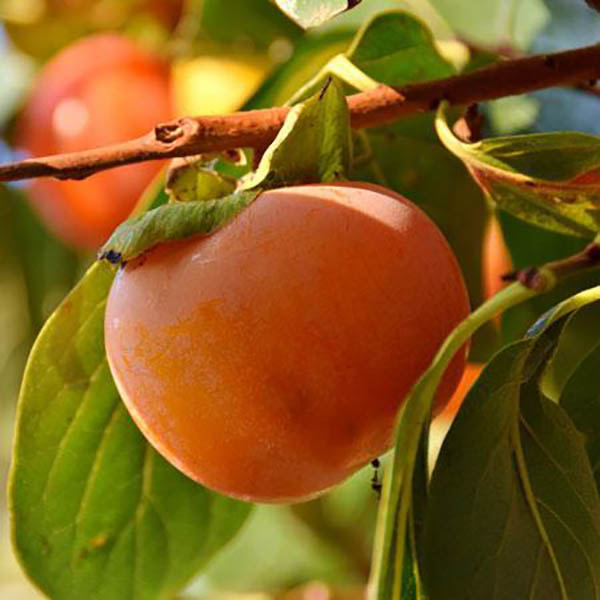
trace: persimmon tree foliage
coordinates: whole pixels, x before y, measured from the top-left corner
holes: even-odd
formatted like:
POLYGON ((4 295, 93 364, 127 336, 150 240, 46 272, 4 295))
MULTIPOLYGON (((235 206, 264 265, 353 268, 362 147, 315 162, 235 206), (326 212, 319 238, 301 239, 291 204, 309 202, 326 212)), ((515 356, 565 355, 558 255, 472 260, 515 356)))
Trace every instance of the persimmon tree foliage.
MULTIPOLYGON (((162 97, 157 119, 145 136, 95 148, 106 131, 95 129, 86 151, 46 140, 62 89, 44 99, 43 73, 24 115, 28 149, 50 154, 0 166, 0 180, 36 179, 30 198, 67 243, 89 246, 89 218, 77 223, 77 212, 111 214, 110 233, 82 278, 44 324, 31 351, 21 386, 9 493, 15 554, 32 582, 52 600, 174 598, 242 528, 256 501, 300 502, 326 490, 385 452, 382 490, 376 474, 372 501, 379 504, 367 593, 376 600, 540 599, 600 600, 600 506, 598 468, 600 441, 600 285, 600 140, 579 132, 532 132, 494 137, 495 100, 515 102, 515 95, 556 86, 576 87, 596 103, 600 46, 530 56, 488 33, 489 48, 462 42, 461 11, 456 12, 456 35, 444 19, 347 0, 220 2, 189 3, 177 25, 167 18, 170 59, 194 58, 195 42, 208 35, 211 49, 242 38, 259 53, 265 79, 251 97, 236 97, 239 113, 168 119, 178 99, 162 97), (457 414, 436 458, 428 451, 432 419, 459 382, 467 350, 476 382, 452 404, 457 414), (118 167, 143 163, 135 198, 122 200, 118 167), (66 234, 53 217, 72 207, 66 234), (150 183, 159 159, 176 159, 150 183), (87 179, 66 184, 38 178, 87 179), (483 123, 470 107, 482 102, 483 123)), ((148 68, 168 87, 163 62, 150 63, 141 50, 130 77, 148 68)), ((98 101, 85 117, 108 128, 112 117, 98 101)), ((96 71, 63 95, 68 99, 100 81, 96 71)), ((114 114, 122 138, 134 137, 128 118, 114 114)), ((150 114, 142 92, 130 102, 150 114)), ((126 73, 119 80, 123 97, 132 81, 126 73)))

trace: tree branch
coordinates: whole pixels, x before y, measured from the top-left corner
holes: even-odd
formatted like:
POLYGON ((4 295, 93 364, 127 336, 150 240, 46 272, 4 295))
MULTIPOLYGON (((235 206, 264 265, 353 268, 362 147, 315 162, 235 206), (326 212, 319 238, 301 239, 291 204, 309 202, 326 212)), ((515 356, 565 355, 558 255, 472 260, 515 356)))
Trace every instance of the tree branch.
MULTIPOLYGON (((564 52, 507 60, 473 72, 444 79, 409 85, 399 88, 380 86, 373 90, 348 97, 352 126, 357 129, 381 125, 409 115, 434 110, 443 99, 454 105, 466 105, 551 87, 587 84, 600 78, 600 44, 587 47, 564 52)), ((82 179, 103 170, 140 162, 187 156, 242 147, 263 148, 274 139, 282 125, 289 110, 286 106, 267 109, 235 113, 230 115, 191 118, 185 117, 160 125, 143 137, 120 144, 79 152, 25 160, 0 166, 0 181, 6 181, 49 176, 61 179, 82 179)))

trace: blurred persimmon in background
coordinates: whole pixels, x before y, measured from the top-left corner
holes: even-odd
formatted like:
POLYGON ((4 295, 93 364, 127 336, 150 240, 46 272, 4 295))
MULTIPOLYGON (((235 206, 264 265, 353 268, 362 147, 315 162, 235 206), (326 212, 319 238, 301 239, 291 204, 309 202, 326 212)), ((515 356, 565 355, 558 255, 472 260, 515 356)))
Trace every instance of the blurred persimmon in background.
MULTIPOLYGON (((27 100, 17 126, 17 144, 33 156, 39 156, 77 151, 128 140, 144 134, 156 124, 173 116, 169 69, 167 64, 127 38, 114 34, 96 34, 71 44, 44 66, 27 100)), ((50 179, 39 179, 32 183, 29 196, 34 207, 51 230, 65 242, 77 248, 94 249, 104 241, 117 224, 128 216, 144 189, 160 168, 160 162, 147 162, 98 174, 86 180, 61 182, 50 179)))
MULTIPOLYGON (((506 284, 501 277, 513 269, 511 257, 505 242, 501 226, 499 221, 495 216, 490 219, 482 250, 482 274, 484 299, 488 299, 500 291, 506 284)), ((452 398, 440 416, 443 419, 452 419, 457 413, 464 399, 482 371, 484 365, 470 362, 466 367, 461 380, 452 398)), ((499 326, 499 320, 495 324, 499 326)))

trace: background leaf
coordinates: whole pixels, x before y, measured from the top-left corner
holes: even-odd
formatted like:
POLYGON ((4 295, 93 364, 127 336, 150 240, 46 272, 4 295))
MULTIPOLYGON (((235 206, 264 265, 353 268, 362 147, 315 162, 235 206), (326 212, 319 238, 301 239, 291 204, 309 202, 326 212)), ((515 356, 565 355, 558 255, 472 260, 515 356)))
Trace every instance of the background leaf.
POLYGON ((283 105, 295 95, 297 91, 309 82, 330 59, 346 50, 354 37, 355 31, 349 28, 345 28, 319 33, 313 33, 309 36, 301 38, 296 44, 292 55, 289 60, 279 67, 249 101, 244 108, 249 110, 283 105))
POLYGON ((305 28, 314 27, 320 25, 339 14, 354 7, 362 1, 360 0, 274 0, 282 11, 301 26, 305 28))
POLYGON ((146 442, 124 408, 112 380, 104 353, 103 332, 105 301, 115 273, 106 263, 96 263, 47 323, 30 356, 21 394, 11 489, 14 540, 23 568, 43 591, 56 600, 86 598, 137 599, 163 598, 173 594, 239 529, 251 507, 226 499, 192 482, 164 461, 146 442))
POLYGON ((424 23, 409 13, 397 11, 391 11, 386 13, 380 13, 361 29, 348 52, 348 56, 356 66, 376 81, 390 85, 400 86, 405 84, 447 77, 454 74, 455 70, 440 54, 434 43, 433 37, 424 23))
POLYGON ((476 44, 489 48, 515 46, 522 49, 528 47, 535 36, 546 24, 549 19, 549 13, 543 0, 485 0, 475 3, 469 0, 430 0, 455 31, 461 36, 476 44))

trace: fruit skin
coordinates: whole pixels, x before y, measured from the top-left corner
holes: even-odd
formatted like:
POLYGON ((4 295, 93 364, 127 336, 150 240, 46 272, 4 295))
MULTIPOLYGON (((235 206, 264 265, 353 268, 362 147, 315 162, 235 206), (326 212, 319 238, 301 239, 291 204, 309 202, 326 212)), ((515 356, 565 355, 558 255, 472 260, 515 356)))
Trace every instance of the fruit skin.
MULTIPOLYGON (((376 185, 351 184, 291 187, 264 193, 230 223, 211 236, 164 244, 128 264, 118 273, 108 299, 105 326, 107 356, 116 384, 134 420, 159 452, 190 477, 221 493, 246 500, 276 502, 306 499, 332 486, 390 447, 397 408, 449 332, 469 313, 468 296, 456 259, 439 230, 422 211, 400 196, 376 185)), ((445 375, 437 400, 440 407, 449 399, 464 369, 464 352, 458 354, 445 375)))
MULTIPOLYGON (((27 102, 18 124, 16 144, 35 156, 82 150, 127 140, 148 132, 157 123, 171 118, 172 111, 168 68, 162 61, 146 52, 126 38, 111 34, 89 36, 66 48, 44 67, 27 102)), ((142 192, 160 168, 160 163, 147 162, 98 174, 86 180, 61 182, 50 179, 35 180, 28 191, 31 202, 44 221, 56 235, 74 247, 96 249, 118 224, 128 216, 142 192)))

